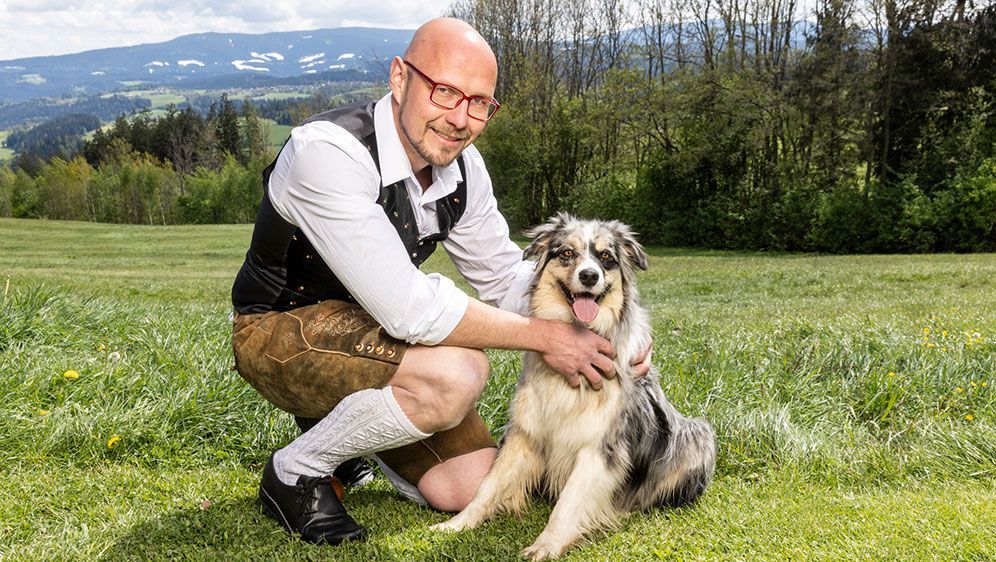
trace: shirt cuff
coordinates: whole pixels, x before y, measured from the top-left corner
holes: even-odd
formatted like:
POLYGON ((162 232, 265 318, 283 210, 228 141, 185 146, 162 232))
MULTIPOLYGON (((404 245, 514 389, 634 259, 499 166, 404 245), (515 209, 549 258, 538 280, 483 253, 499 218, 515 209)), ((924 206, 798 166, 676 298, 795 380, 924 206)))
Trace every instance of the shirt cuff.
POLYGON ((449 336, 463 318, 469 305, 469 297, 455 286, 451 280, 439 274, 434 273, 426 276, 437 285, 435 299, 439 307, 435 307, 435 314, 424 315, 418 325, 413 327, 405 339, 411 344, 420 344, 430 346, 437 345, 449 336))
POLYGON ((497 304, 501 309, 517 313, 521 315, 528 315, 529 311, 529 300, 528 296, 529 288, 533 280, 536 264, 534 261, 521 261, 515 275, 503 297, 497 304))

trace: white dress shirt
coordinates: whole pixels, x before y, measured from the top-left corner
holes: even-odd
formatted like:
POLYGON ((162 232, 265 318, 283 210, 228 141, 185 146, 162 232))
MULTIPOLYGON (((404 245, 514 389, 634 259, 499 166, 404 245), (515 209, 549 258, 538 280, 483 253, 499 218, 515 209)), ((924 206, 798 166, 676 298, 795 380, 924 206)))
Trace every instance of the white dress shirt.
MULTIPOLYGON (((389 94, 376 103, 374 119, 381 174, 367 149, 351 134, 334 123, 319 120, 293 129, 269 179, 269 197, 275 209, 284 219, 301 229, 332 271, 356 300, 391 336, 413 343, 435 345, 447 337, 461 320, 468 305, 468 297, 447 278, 438 273, 426 274, 415 268, 396 230, 376 201, 381 187, 403 180, 413 207, 419 238, 438 232, 436 201, 454 192, 462 176, 456 161, 445 167, 432 169, 432 184, 423 191, 416 178, 397 133, 389 94)), ((523 261, 521 249, 510 239, 507 223, 498 211, 490 179, 480 154, 472 145, 463 151, 466 174, 467 197, 466 210, 442 244, 460 273, 477 292, 481 300, 521 313, 525 311, 525 294, 534 263, 523 261)))

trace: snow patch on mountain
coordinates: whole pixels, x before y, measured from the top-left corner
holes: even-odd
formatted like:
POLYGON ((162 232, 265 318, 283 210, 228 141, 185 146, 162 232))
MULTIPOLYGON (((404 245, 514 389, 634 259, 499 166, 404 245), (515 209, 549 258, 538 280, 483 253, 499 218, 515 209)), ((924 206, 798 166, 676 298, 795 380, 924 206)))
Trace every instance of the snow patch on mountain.
POLYGON ((236 69, 240 70, 244 70, 264 72, 268 72, 271 70, 265 67, 253 66, 246 63, 251 61, 239 60, 234 60, 230 62, 236 69))
POLYGON ((306 56, 302 57, 297 60, 298 63, 306 63, 320 59, 325 58, 325 51, 320 53, 306 56))

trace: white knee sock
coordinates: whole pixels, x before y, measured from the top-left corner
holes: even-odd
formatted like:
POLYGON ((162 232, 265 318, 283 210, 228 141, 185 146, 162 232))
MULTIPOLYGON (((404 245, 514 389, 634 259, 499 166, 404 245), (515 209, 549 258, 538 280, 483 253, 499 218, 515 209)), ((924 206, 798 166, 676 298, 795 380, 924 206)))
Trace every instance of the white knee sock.
POLYGON ((430 437, 413 425, 395 399, 392 388, 363 390, 347 396, 324 418, 313 427, 274 455, 274 468, 279 479, 285 484, 295 485, 299 476, 330 476, 337 466, 347 460, 406 445, 430 437))

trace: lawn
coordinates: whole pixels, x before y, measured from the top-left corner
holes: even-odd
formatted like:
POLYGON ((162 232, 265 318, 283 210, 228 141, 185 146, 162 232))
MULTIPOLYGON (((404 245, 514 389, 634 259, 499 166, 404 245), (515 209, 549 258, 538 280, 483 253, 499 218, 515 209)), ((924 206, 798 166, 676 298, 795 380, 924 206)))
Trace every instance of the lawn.
POLYGON ((6 130, 2 130, 0 133, 0 162, 13 158, 15 154, 13 150, 11 150, 4 145, 5 142, 11 131, 6 130))
MULTIPOLYGON (((665 391, 683 413, 708 417, 717 431, 719 460, 715 481, 696 506, 633 515, 615 531, 598 533, 564 558, 575 560, 996 560, 996 393, 996 259, 995 255, 841 256, 717 252, 650 248, 651 268, 640 276, 641 295, 654 317, 655 359, 665 391)), ((259 472, 270 451, 294 437, 292 420, 263 402, 230 368, 228 293, 252 231, 246 225, 158 227, 0 219, 0 559, 176 559, 509 560, 540 532, 551 507, 540 500, 522 519, 504 517, 468 533, 441 536, 427 529, 446 516, 401 500, 383 479, 347 494, 351 513, 372 530, 369 542, 333 549, 310 546, 288 537, 259 511, 255 498, 259 472)), ((478 407, 493 431, 501 430, 519 364, 516 352, 493 352, 493 376, 478 407)), ((452 267, 440 251, 426 266, 452 274, 452 267)))

